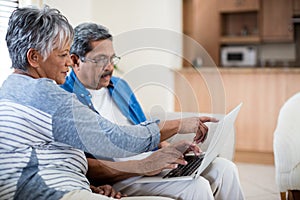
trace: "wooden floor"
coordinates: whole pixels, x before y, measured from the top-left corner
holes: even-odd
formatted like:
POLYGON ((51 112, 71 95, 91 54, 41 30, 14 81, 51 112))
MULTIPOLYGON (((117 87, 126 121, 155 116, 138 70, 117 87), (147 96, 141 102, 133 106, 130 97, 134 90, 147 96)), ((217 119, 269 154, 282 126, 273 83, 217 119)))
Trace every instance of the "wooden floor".
POLYGON ((273 165, 260 164, 240 163, 236 163, 236 164, 238 168, 241 185, 244 193, 245 197, 246 200, 280 200, 280 193, 275 180, 275 166, 273 165))
POLYGON ((268 153, 262 152, 255 152, 241 151, 237 150, 235 153, 234 157, 234 161, 237 162, 247 163, 262 164, 274 165, 274 157, 273 152, 268 153))

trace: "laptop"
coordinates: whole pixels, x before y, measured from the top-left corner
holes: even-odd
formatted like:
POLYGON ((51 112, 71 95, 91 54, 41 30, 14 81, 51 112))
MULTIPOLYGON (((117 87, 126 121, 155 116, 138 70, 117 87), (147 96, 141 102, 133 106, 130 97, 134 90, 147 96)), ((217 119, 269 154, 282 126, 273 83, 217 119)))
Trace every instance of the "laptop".
MULTIPOLYGON (((174 181, 187 180, 191 180, 196 178, 200 176, 203 172, 210 164, 221 152, 223 146, 223 142, 226 138, 227 134, 234 128, 234 124, 241 107, 243 103, 241 103, 236 107, 222 119, 219 121, 212 138, 206 151, 195 159, 195 155, 186 155, 190 157, 185 158, 187 159, 197 160, 194 162, 190 161, 187 165, 194 164, 194 170, 188 175, 179 176, 173 177, 167 177, 166 175, 171 173, 172 174, 171 170, 164 170, 159 174, 155 176, 149 177, 142 177, 135 180, 134 183, 140 183, 163 182, 174 181)), ((208 133, 210 135, 210 128, 208 133)))

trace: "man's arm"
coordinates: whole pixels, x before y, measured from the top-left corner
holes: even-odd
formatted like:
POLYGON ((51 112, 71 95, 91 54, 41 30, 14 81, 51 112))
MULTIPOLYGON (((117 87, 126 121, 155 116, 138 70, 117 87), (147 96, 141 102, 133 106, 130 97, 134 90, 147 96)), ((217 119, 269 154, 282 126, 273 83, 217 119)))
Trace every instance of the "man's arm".
POLYGON ((189 118, 177 119, 160 122, 158 125, 160 130, 161 136, 160 142, 161 140, 161 142, 169 138, 178 133, 182 134, 191 133, 196 133, 196 137, 195 135, 194 140, 197 143, 203 142, 205 140, 207 132, 208 132, 208 127, 203 123, 208 122, 218 122, 218 120, 214 118, 208 117, 191 117, 189 118))
POLYGON ((138 164, 138 162, 136 161, 130 161, 122 162, 118 162, 114 163, 114 162, 107 161, 94 159, 90 158, 87 158, 88 162, 88 171, 86 175, 90 182, 94 185, 114 184, 116 182, 135 176, 139 176, 140 174, 136 172, 130 172, 127 170, 128 166, 132 165, 134 166, 138 164), (120 165, 117 169, 115 166, 116 163, 119 164, 120 165), (119 167, 123 168, 125 170, 120 170, 119 167))

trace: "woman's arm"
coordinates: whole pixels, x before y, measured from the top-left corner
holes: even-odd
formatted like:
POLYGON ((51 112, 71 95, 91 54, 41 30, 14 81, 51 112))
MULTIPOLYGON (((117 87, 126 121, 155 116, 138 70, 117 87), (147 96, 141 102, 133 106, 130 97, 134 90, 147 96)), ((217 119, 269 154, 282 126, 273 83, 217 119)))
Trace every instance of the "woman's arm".
POLYGON ((88 158, 88 169, 87 176, 91 183, 95 185, 112 184, 119 181, 135 176, 151 176, 155 175, 159 173, 164 169, 171 169, 176 168, 178 164, 184 165, 187 164, 183 157, 183 153, 190 149, 197 153, 201 152, 198 146, 191 142, 181 141, 181 142, 174 144, 154 152, 149 156, 141 160, 134 160, 118 162, 109 161, 92 159, 88 158))

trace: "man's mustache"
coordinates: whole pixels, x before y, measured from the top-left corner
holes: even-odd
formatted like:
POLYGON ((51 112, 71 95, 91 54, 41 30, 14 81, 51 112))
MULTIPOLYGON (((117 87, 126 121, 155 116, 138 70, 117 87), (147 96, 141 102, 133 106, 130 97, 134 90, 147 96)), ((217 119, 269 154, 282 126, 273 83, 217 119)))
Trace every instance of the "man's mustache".
POLYGON ((112 71, 105 71, 101 76, 101 78, 108 75, 112 76, 112 71))

